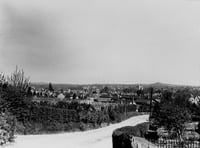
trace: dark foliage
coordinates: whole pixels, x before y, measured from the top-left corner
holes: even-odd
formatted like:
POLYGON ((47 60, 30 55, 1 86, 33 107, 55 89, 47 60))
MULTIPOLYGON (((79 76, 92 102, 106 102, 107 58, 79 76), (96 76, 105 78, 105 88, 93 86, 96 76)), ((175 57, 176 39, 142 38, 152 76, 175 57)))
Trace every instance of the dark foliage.
POLYGON ((133 127, 134 126, 128 126, 117 129, 113 132, 112 136, 113 144, 113 148, 132 148, 131 141, 132 136, 141 137, 145 137, 145 136, 147 133, 148 127, 148 123, 141 123, 143 124, 139 124, 133 127))
POLYGON ((54 91, 52 84, 53 83, 49 83, 48 89, 50 90, 48 91, 54 91))
POLYGON ((187 105, 188 105, 187 98, 188 98, 188 94, 182 91, 178 91, 174 94, 168 91, 165 91, 161 100, 161 103, 159 104, 155 104, 152 115, 152 118, 154 122, 153 124, 154 124, 160 127, 162 126, 166 128, 170 134, 171 131, 175 132, 178 138, 182 139, 182 134, 184 130, 184 123, 191 120, 191 114, 190 110, 187 105))
POLYGON ((76 129, 83 130, 90 128, 100 127, 103 122, 109 124, 110 122, 114 123, 115 122, 119 122, 123 119, 126 119, 122 116, 125 116, 124 111, 126 110, 127 112, 131 111, 135 111, 135 107, 128 105, 125 110, 125 106, 120 106, 104 108, 104 109, 100 111, 96 111, 93 106, 85 104, 79 104, 76 102, 69 103, 65 102, 59 102, 56 104, 51 104, 46 101, 42 101, 38 103, 34 102, 22 101, 21 99, 21 104, 17 103, 12 113, 16 116, 18 122, 17 125, 17 132, 21 134, 32 134, 49 133, 63 131, 68 131, 76 129))
POLYGON ((139 137, 145 137, 145 134, 147 134, 149 124, 148 122, 144 122, 146 123, 139 124, 135 126, 128 126, 117 129, 113 132, 114 136, 115 134, 117 135, 123 133, 125 134, 134 136, 139 137))
POLYGON ((12 75, 6 78, 4 75, 0 74, 0 124, 0 132, 1 130, 0 136, 1 134, 0 140, 0 144, 4 144, 7 142, 13 141, 14 137, 15 127, 15 122, 16 120, 21 122, 24 123, 26 122, 29 116, 29 103, 30 103, 26 98, 26 92, 29 86, 29 79, 24 76, 24 74, 23 70, 18 70, 17 66, 16 69, 12 74, 12 75))

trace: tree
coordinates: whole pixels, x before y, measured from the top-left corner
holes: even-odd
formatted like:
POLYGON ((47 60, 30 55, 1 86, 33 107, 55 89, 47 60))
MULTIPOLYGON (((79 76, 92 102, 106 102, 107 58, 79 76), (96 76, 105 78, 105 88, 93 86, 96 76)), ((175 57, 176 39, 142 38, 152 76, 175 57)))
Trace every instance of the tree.
POLYGON ((172 101, 172 92, 167 90, 165 90, 162 94, 162 99, 161 100, 162 102, 166 101, 167 102, 172 101))
POLYGON ((175 104, 184 108, 188 107, 189 102, 188 99, 189 97, 190 99, 190 93, 186 90, 188 89, 183 89, 185 90, 179 90, 175 93, 174 98, 174 104, 175 104))
POLYGON ((180 141, 183 142, 183 132, 185 127, 184 124, 189 121, 191 120, 191 112, 187 105, 187 98, 189 97, 188 92, 184 91, 178 91, 175 93, 173 93, 169 91, 164 91, 162 95, 162 98, 160 103, 156 103, 154 106, 153 110, 153 114, 152 119, 153 117, 154 124, 158 125, 160 127, 164 127, 170 134, 171 132, 175 133, 177 138, 179 138, 180 141))
POLYGON ((100 92, 103 93, 109 93, 109 91, 110 89, 106 86, 102 88, 100 92))
POLYGON ((29 113, 30 109, 29 106, 30 101, 27 97, 27 91, 30 85, 29 78, 25 77, 24 71, 23 70, 19 70, 17 66, 15 70, 10 76, 6 77, 2 74, 0 74, 0 145, 4 144, 7 142, 12 141, 14 137, 15 125, 15 120, 24 123, 22 124, 27 123, 28 120, 30 115, 29 113))
POLYGON ((6 78, 4 74, 2 73, 0 73, 0 86, 2 86, 5 82, 6 84, 6 78))
POLYGON ((49 91, 54 91, 52 84, 53 83, 49 83, 49 88, 48 86, 49 91))
POLYGON ((22 92, 26 92, 28 88, 30 85, 30 81, 28 77, 25 77, 25 74, 22 68, 21 70, 19 69, 18 69, 17 65, 16 68, 14 72, 12 73, 10 77, 8 77, 8 82, 13 88, 14 86, 14 89, 22 92))
POLYGON ((32 96, 31 87, 28 87, 27 91, 27 95, 28 97, 32 96))
POLYGON ((76 99, 77 96, 75 92, 73 95, 73 100, 76 99))
POLYGON ((30 101, 27 97, 27 91, 30 85, 29 78, 25 76, 24 72, 23 70, 19 70, 17 66, 14 72, 9 76, 7 77, 8 85, 7 87, 1 90, 1 97, 3 101, 0 102, 4 102, 3 108, 6 108, 7 111, 14 115, 17 119, 19 121, 25 122, 26 119, 29 113, 29 109, 30 101))
POLYGON ((144 91, 140 89, 138 90, 136 91, 138 92, 136 92, 138 96, 143 96, 144 95, 144 91))
POLYGON ((158 106, 156 106, 156 112, 154 112, 155 121, 154 121, 157 125, 161 127, 161 126, 165 127, 165 128, 169 133, 173 131, 179 139, 181 141, 183 141, 183 137, 182 139, 184 128, 184 123, 191 120, 191 116, 188 109, 180 105, 180 106, 174 103, 174 101, 164 101, 158 106))

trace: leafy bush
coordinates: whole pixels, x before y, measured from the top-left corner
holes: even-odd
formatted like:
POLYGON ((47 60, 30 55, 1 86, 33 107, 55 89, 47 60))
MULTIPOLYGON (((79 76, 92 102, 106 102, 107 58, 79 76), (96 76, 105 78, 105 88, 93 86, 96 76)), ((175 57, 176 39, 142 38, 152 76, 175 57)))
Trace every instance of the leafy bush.
POLYGON ((25 127, 22 122, 16 121, 15 128, 15 133, 18 134, 24 134, 25 131, 25 127))
POLYGON ((115 130, 113 134, 119 135, 117 134, 122 134, 122 133, 126 135, 130 135, 138 137, 145 137, 146 132, 147 134, 148 126, 149 126, 148 122, 144 122, 146 123, 139 124, 135 126, 128 126, 120 128, 115 130))
POLYGON ((46 127, 45 126, 45 131, 54 132, 60 131, 64 131, 64 124, 60 123, 56 121, 53 121, 53 122, 46 127))
POLYGON ((141 123, 143 124, 139 124, 135 126, 128 126, 120 128, 115 130, 112 135, 113 143, 113 148, 132 148, 132 146, 131 142, 132 136, 140 137, 144 137, 147 132, 148 127, 148 123, 141 123))
POLYGON ((13 117, 8 114, 4 113, 1 113, 0 116, 0 145, 6 144, 8 142, 12 142, 14 139, 15 123, 15 121, 13 117))
POLYGON ((120 114, 115 110, 110 109, 108 112, 109 117, 112 123, 113 122, 120 122, 121 121, 120 114))

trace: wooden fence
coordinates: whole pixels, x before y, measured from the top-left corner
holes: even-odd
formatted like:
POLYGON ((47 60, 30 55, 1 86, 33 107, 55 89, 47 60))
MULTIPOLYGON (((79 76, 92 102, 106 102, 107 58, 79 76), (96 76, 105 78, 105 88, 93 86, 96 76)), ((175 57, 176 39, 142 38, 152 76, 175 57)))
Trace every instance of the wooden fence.
POLYGON ((198 141, 183 141, 182 144, 179 140, 169 139, 167 140, 159 140, 157 144, 155 144, 159 147, 157 148, 200 148, 200 142, 198 141))

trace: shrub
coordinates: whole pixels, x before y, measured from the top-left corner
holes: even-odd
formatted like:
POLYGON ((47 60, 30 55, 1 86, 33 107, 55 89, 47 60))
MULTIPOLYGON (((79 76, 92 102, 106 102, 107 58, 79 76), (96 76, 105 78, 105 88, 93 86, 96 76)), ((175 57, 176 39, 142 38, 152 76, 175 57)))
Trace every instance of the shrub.
POLYGON ((14 140, 15 122, 14 118, 8 114, 4 113, 1 113, 0 116, 0 145, 3 145, 7 143, 8 142, 12 142, 14 140))
POLYGON ((15 133, 18 134, 24 134, 25 130, 25 127, 22 122, 16 121, 15 128, 16 128, 15 133))
POLYGON ((52 123, 50 125, 46 126, 44 130, 49 132, 53 132, 64 131, 64 127, 65 129, 64 124, 62 124, 56 121, 52 121, 52 123))
POLYGON ((123 133, 128 135, 132 135, 138 137, 145 137, 146 132, 147 134, 148 128, 148 122, 144 122, 146 123, 139 124, 133 127, 134 126, 128 126, 120 128, 115 130, 113 134, 119 134, 123 133))
POLYGON ((82 122, 80 122, 79 128, 81 131, 85 131, 87 128, 86 124, 85 124, 82 122))
POLYGON ((147 132, 148 128, 148 123, 141 123, 143 124, 139 124, 133 127, 134 126, 128 126, 117 129, 113 132, 112 136, 113 144, 113 148, 132 148, 132 146, 131 142, 132 136, 140 137, 144 137, 147 132))
POLYGON ((112 122, 120 122, 121 121, 120 116, 121 115, 117 112, 113 110, 109 110, 108 114, 111 121, 112 122))

